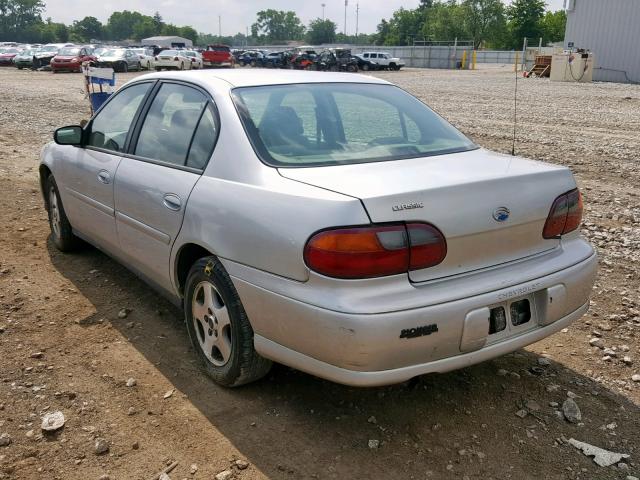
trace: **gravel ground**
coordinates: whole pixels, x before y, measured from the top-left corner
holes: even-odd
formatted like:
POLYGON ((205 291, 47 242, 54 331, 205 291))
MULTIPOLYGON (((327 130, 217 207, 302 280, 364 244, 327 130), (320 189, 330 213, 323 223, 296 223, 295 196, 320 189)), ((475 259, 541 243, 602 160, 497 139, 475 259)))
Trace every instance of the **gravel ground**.
MULTIPOLYGON (((554 479, 624 479, 629 475, 640 476, 640 383, 631 378, 640 372, 640 165, 640 87, 616 84, 562 84, 532 79, 520 79, 516 154, 572 167, 585 196, 586 212, 583 231, 599 249, 601 266, 590 313, 562 332, 519 352, 450 374, 424 377, 393 387, 360 390, 340 386, 279 366, 263 381, 232 391, 213 385, 198 371, 179 312, 118 264, 90 247, 76 255, 60 255, 48 241, 48 227, 38 188, 37 170, 39 149, 50 139, 54 128, 89 117, 80 75, 0 69, 0 340, 0 479, 147 479, 177 461, 170 478, 303 479, 348 478, 431 479, 543 478, 554 479), (571 438, 631 456, 611 467, 600 467, 567 442, 571 438), (58 410, 65 415, 66 426, 50 434, 40 429, 43 415, 58 410), (572 399, 580 406, 581 420, 575 418, 572 399)), ((465 72, 410 69, 377 74, 416 94, 483 147, 510 152, 513 127, 514 76, 507 67, 465 72)), ((120 74, 120 82, 138 74, 120 74)))

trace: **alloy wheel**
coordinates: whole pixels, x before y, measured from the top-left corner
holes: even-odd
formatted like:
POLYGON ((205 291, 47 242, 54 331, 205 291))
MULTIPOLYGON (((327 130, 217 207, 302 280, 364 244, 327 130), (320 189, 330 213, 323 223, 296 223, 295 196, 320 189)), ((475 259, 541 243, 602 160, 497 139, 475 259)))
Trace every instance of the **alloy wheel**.
POLYGON ((197 339, 202 351, 209 362, 218 367, 223 366, 229 361, 232 351, 232 331, 229 312, 225 303, 217 288, 210 281, 202 281, 196 285, 192 302, 192 320, 197 339))
POLYGON ((54 235, 59 238, 61 234, 62 227, 60 213, 58 203, 57 195, 53 186, 49 190, 49 205, 51 221, 51 225, 53 230, 54 235))

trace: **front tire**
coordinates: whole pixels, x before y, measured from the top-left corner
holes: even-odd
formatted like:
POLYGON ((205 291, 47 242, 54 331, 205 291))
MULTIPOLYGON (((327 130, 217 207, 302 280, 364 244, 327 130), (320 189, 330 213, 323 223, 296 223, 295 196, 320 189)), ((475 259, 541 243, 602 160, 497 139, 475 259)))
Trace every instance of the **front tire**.
POLYGON ((121 70, 123 73, 127 73, 128 71, 128 63, 124 62, 121 65, 121 70))
POLYGON ((47 209, 51 233, 51 238, 57 249, 63 252, 69 252, 75 250, 78 246, 80 242, 79 238, 74 235, 70 224, 67 217, 60 197, 58 188, 53 175, 49 175, 46 181, 47 209))
POLYGON ((255 381, 267 374, 271 366, 271 361, 259 356, 253 346, 254 332, 234 286, 222 265, 216 258, 211 256, 200 259, 191 267, 186 281, 184 307, 188 332, 193 345, 206 373, 218 384, 229 387, 234 387, 255 381))

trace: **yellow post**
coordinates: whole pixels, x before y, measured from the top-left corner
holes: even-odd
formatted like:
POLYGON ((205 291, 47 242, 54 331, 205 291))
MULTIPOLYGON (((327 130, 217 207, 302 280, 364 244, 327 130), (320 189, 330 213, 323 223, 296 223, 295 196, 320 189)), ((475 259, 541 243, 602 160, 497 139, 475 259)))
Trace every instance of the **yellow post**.
POLYGON ((473 50, 472 57, 472 70, 474 70, 476 69, 477 51, 475 50, 473 50))
POLYGON ((516 52, 514 67, 514 72, 518 73, 517 72, 518 70, 519 56, 519 52, 516 52))
POLYGON ((461 69, 466 69, 467 57, 467 50, 464 50, 463 53, 461 65, 461 69))

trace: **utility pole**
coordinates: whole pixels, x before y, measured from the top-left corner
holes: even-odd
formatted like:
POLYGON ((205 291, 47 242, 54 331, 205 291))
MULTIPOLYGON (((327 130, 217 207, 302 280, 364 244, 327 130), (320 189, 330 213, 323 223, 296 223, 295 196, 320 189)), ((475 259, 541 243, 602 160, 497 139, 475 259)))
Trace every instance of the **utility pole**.
POLYGON ((322 10, 322 19, 324 22, 325 18, 325 8, 326 4, 324 3, 321 4, 322 10))
POLYGON ((345 0, 344 6, 345 4, 344 15, 344 35, 346 38, 347 32, 347 12, 348 0, 345 0))
POLYGON ((221 30, 221 15, 219 15, 219 35, 220 41, 222 37, 221 30))
POLYGON ((356 23, 355 38, 355 42, 357 46, 358 36, 359 18, 359 3, 357 3, 356 6, 356 23))

